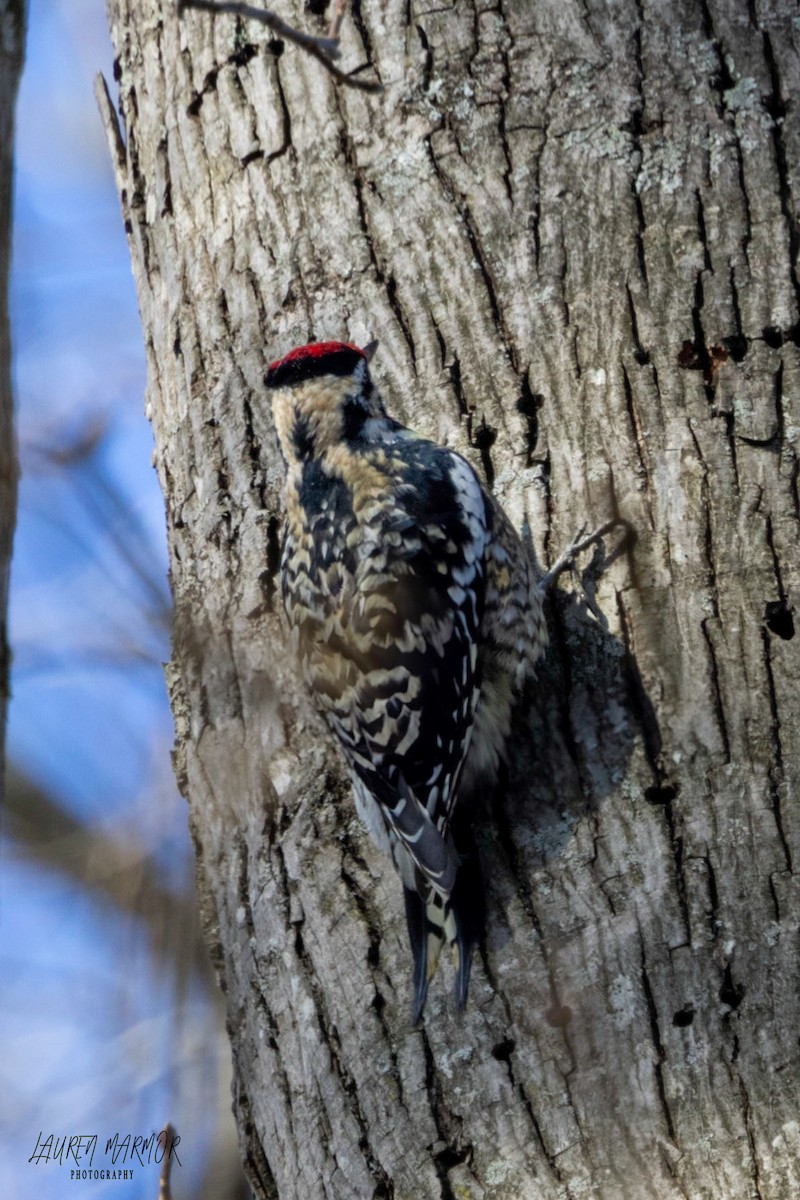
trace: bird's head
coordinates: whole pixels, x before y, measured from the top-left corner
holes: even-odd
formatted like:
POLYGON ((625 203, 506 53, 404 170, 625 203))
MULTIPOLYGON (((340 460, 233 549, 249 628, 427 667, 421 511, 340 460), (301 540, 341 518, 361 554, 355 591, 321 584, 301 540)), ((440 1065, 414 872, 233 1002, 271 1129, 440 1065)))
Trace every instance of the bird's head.
POLYGON ((376 344, 363 348, 344 342, 320 342, 297 347, 270 365, 264 380, 272 395, 273 412, 282 452, 288 464, 299 463, 319 457, 339 442, 356 440, 368 419, 385 415, 377 392, 370 378, 368 364, 376 344))

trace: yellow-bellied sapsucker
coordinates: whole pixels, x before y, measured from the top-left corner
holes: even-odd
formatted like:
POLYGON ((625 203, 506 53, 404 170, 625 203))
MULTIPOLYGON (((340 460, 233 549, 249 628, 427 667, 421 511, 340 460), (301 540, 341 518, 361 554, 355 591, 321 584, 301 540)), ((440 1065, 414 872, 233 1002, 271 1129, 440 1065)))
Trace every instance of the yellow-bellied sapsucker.
POLYGON ((451 822, 456 804, 484 777, 495 775, 508 733, 514 692, 531 672, 547 641, 541 599, 519 537, 463 457, 412 432, 388 416, 368 372, 368 353, 352 345, 330 341, 299 347, 271 365, 266 376, 280 444, 286 463, 286 520, 281 565, 283 600, 306 682, 341 745, 352 779, 358 811, 380 849, 390 854, 404 885, 407 921, 414 962, 414 1022, 419 1019, 443 942, 457 947, 456 998, 464 1007, 480 911, 452 839, 451 822))

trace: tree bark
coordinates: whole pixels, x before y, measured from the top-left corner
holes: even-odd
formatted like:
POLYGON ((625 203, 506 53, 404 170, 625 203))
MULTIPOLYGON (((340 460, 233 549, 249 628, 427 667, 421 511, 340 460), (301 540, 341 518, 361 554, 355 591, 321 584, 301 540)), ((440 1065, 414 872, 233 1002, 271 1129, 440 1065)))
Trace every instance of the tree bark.
MULTIPOLYGON (((136 277, 148 356, 148 401, 166 507, 177 625, 168 677, 177 732, 174 764, 190 809, 206 935, 227 1001, 242 1155, 257 1197, 314 1198, 777 1198, 800 1193, 798 918, 798 649, 792 616, 798 578, 800 27, 792 0, 540 1, 487 8, 353 0, 343 31, 343 66, 371 63, 386 90, 376 98, 336 86, 317 63, 253 23, 188 11, 180 21, 163 0, 109 0, 122 122, 101 93, 136 277), (409 1027, 411 976, 399 884, 357 823, 339 757, 298 684, 279 610, 277 574, 282 468, 261 377, 269 360, 312 337, 381 342, 373 367, 391 414, 469 457, 547 566, 583 522, 625 516, 639 537, 626 551, 607 541, 550 605, 551 649, 535 692, 517 714, 507 780, 478 825, 489 912, 465 1018, 455 1013, 446 970, 434 980, 423 1027, 409 1027)), ((278 15, 311 32, 324 32, 323 5, 279 0, 278 15)))
POLYGON ((0 797, 4 790, 6 709, 9 693, 9 673, 10 661, 7 633, 7 617, 9 574, 15 525, 18 470, 13 417, 13 400, 11 378, 11 346, 8 310, 8 285, 11 243, 11 227, 14 114, 17 89, 23 61, 25 17, 25 0, 0 0, 0 797))

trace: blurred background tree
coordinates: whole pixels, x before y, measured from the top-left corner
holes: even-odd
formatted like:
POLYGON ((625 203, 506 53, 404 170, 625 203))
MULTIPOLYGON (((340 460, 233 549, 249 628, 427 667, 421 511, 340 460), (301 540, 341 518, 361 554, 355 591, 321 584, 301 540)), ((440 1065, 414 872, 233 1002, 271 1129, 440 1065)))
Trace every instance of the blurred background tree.
MULTIPOLYGON (((61 1166, 28 1163, 39 1133, 149 1134, 171 1120, 181 1136, 183 1169, 172 1172, 173 1196, 215 1198, 243 1195, 230 1108, 230 1066, 218 995, 199 936, 185 808, 174 787, 169 760, 172 732, 163 679, 171 619, 161 499, 149 462, 151 439, 143 411, 144 373, 140 331, 119 209, 91 85, 94 72, 111 61, 103 0, 30 0, 25 62, 17 110, 13 209, 11 201, 10 142, 14 73, 22 62, 22 2, 3 0, 0 15, 0 553, 7 549, 14 512, 15 476, 9 432, 10 377, 5 315, 8 232, 13 234, 10 308, 21 471, 19 518, 14 550, 10 620, 13 661, 0 887, 0 1044, 0 1194, 61 1199, 69 1185, 61 1166)), ((125 1197, 154 1199, 159 1189, 155 1164, 123 1187, 125 1197)), ((86 1196, 123 1195, 118 1183, 91 1181, 77 1185, 86 1196)))
POLYGON ((13 429, 10 346, 7 295, 10 249, 13 144, 15 102, 23 56, 24 30, 24 0, 0 0, 0 28, 4 32, 0 44, 0 778, 4 768, 5 721, 9 682, 9 658, 7 630, 8 581, 16 510, 17 468, 13 429))

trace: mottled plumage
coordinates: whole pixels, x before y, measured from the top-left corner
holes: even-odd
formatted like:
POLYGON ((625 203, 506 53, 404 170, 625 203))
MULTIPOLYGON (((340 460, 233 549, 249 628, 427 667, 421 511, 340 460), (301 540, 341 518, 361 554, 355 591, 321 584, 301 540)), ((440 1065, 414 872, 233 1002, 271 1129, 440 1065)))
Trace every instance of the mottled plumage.
POLYGON ((343 343, 322 343, 298 348, 271 365, 267 377, 280 444, 286 463, 286 520, 281 567, 284 604, 306 683, 339 741, 350 770, 358 810, 379 847, 391 855, 404 884, 408 925, 415 965, 415 1021, 420 1016, 442 941, 458 946, 457 998, 462 1007, 466 1001, 470 962, 477 933, 474 900, 459 901, 461 870, 450 827, 454 806, 481 778, 495 775, 509 727, 513 696, 547 644, 541 604, 522 546, 508 519, 461 456, 413 433, 388 417, 369 375, 366 353, 343 343))

